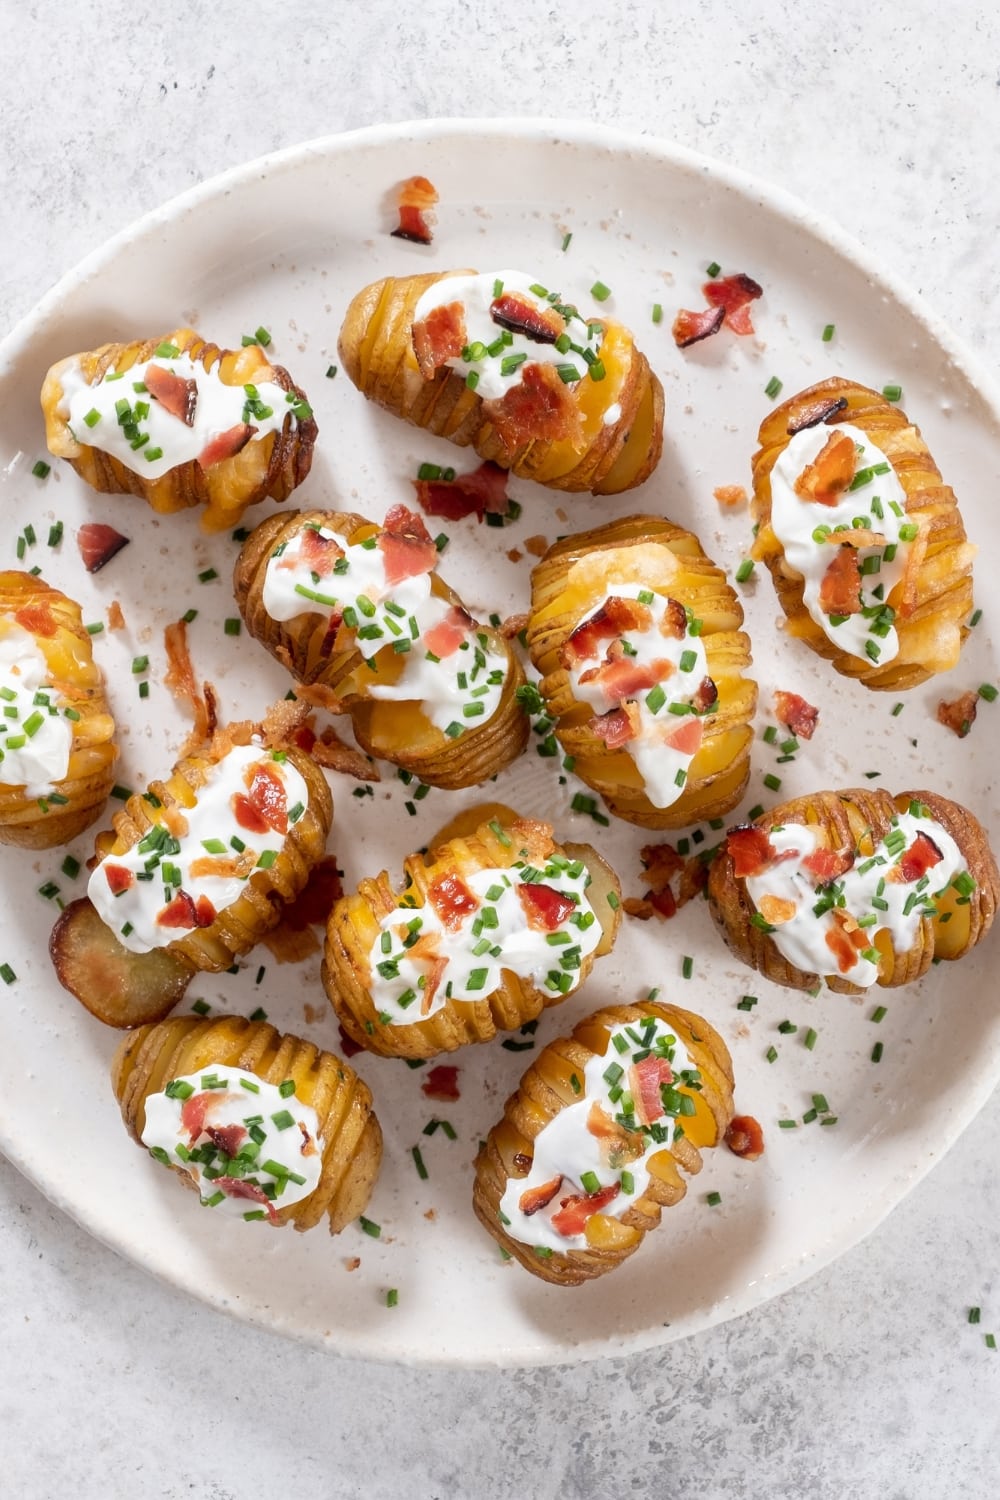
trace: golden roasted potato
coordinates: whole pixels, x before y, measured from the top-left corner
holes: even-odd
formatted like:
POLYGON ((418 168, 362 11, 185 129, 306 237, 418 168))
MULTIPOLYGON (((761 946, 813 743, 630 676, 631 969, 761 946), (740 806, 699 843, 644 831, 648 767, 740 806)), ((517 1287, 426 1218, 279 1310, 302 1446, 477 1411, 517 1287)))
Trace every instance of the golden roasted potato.
POLYGON ((708 892, 711 910, 728 946, 743 961, 780 985, 813 990, 824 977, 829 989, 857 995, 873 984, 893 988, 919 978, 938 959, 960 959, 990 931, 1000 889, 1000 876, 984 830, 974 816, 958 804, 929 791, 903 792, 894 797, 882 789, 856 789, 799 797, 760 816, 754 823, 732 829, 709 871, 708 892))
POLYGON ((112 1085, 130 1136, 171 1169, 211 1207, 235 1203, 243 1217, 306 1231, 328 1216, 330 1234, 337 1234, 367 1207, 381 1159, 382 1137, 369 1090, 346 1062, 293 1035, 281 1035, 271 1025, 228 1015, 209 1019, 185 1016, 142 1027, 122 1039, 112 1063, 112 1085), (273 1116, 282 1112, 295 1117, 290 1126, 273 1116), (267 1162, 288 1172, 267 1170, 267 1162), (218 1086, 233 1083, 233 1093, 218 1086))
POLYGON ((976 550, 968 541, 953 491, 944 483, 920 432, 899 408, 874 391, 847 380, 832 377, 776 406, 762 423, 753 464, 753 517, 758 527, 752 552, 769 567, 791 634, 801 639, 842 673, 878 690, 906 690, 956 665, 973 605, 971 564, 976 550))
POLYGON ((679 1168, 692 1175, 701 1171, 703 1149, 719 1145, 733 1116, 733 1076, 730 1055, 722 1038, 702 1017, 659 1001, 605 1008, 581 1022, 569 1037, 552 1041, 532 1063, 477 1156, 473 1203, 476 1215, 502 1248, 532 1273, 554 1284, 573 1286, 613 1270, 638 1248, 646 1233, 660 1223, 661 1209, 678 1203, 688 1190, 679 1168))
POLYGON ((602 796, 612 814, 649 829, 674 828, 724 814, 739 802, 748 781, 757 687, 745 674, 751 663, 749 638, 740 629, 744 611, 723 572, 704 554, 696 536, 659 517, 636 515, 566 538, 551 547, 533 571, 527 646, 541 678, 539 689, 564 751, 573 758, 575 774, 602 796))
POLYGON ((0 693, 4 699, 0 751, 0 842, 33 849, 46 849, 69 841, 99 817, 113 784, 116 756, 115 725, 106 700, 103 674, 93 659, 91 638, 82 623, 80 606, 38 578, 17 570, 0 572, 0 693))
POLYGON ((266 498, 283 502, 308 474, 318 429, 306 397, 283 368, 272 364, 257 343, 229 352, 206 342, 191 328, 180 328, 162 338, 112 344, 62 359, 47 372, 41 395, 49 452, 68 461, 86 482, 101 492, 139 495, 158 513, 172 513, 192 506, 203 505, 202 528, 213 533, 236 525, 246 508, 266 498))
POLYGON ((497 809, 497 814, 471 832, 458 833, 423 857, 414 854, 404 861, 404 889, 397 895, 386 872, 362 881, 357 892, 338 901, 328 921, 322 981, 344 1031, 362 1047, 385 1056, 427 1058, 473 1042, 488 1042, 501 1030, 516 1030, 577 989, 589 974, 594 958, 611 951, 620 921, 620 888, 614 872, 589 845, 557 845, 547 824, 520 819, 508 809, 497 809))
POLYGON ((519 272, 482 273, 462 271, 382 279, 363 289, 349 305, 338 345, 344 370, 366 397, 427 431, 450 439, 520 476, 562 491, 616 494, 642 483, 656 467, 662 448, 663 390, 627 329, 606 317, 586 318, 519 272))
POLYGON ((321 689, 320 706, 349 712, 356 738, 368 754, 402 766, 430 785, 451 789, 481 784, 523 752, 530 726, 516 695, 524 680, 519 661, 502 635, 472 619, 456 593, 436 573, 437 550, 420 516, 397 505, 381 527, 355 514, 312 510, 267 518, 249 536, 235 565, 234 586, 238 607, 249 631, 309 689, 321 689))
POLYGON ((50 953, 60 982, 102 1022, 125 1029, 161 1020, 180 999, 195 971, 223 972, 278 922, 283 906, 296 898, 323 854, 332 819, 332 800, 324 775, 309 757, 291 745, 251 743, 251 725, 218 732, 210 745, 180 761, 167 782, 154 781, 146 793, 132 795, 111 830, 97 837, 98 863, 88 884, 88 896, 65 907, 50 937, 50 953))

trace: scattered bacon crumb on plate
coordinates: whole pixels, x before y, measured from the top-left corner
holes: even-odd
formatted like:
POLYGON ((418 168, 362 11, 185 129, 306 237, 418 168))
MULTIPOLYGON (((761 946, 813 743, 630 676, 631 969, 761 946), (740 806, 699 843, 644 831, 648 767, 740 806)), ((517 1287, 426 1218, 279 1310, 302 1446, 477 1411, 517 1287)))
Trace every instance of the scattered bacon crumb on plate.
POLYGON ((678 347, 687 347, 717 333, 724 325, 737 334, 743 336, 751 335, 755 332, 750 312, 750 304, 763 295, 763 289, 753 278, 742 272, 706 282, 701 289, 709 307, 699 311, 682 309, 677 313, 672 326, 673 337, 678 347))
MULTIPOLYGON (((511 504, 507 491, 508 471, 487 460, 472 472, 444 477, 450 471, 446 470, 431 477, 419 477, 412 481, 421 507, 427 515, 448 520, 459 520, 475 514, 480 523, 485 515, 504 517, 510 514, 511 504)), ((427 465, 420 468, 433 471, 437 466, 427 465)))
POLYGON ((77 532, 77 543, 81 558, 88 573, 94 574, 108 564, 116 554, 129 544, 130 539, 109 525, 103 523, 89 522, 82 525, 77 532))
POLYGON ((808 740, 812 738, 818 723, 819 709, 811 705, 798 694, 776 689, 774 695, 775 713, 778 721, 791 731, 797 738, 808 740))
POLYGON ((458 1082, 458 1066, 445 1064, 433 1067, 421 1085, 422 1092, 429 1098, 450 1102, 457 1101, 460 1097, 458 1082))
POLYGON ((426 177, 417 175, 405 180, 398 189, 397 202, 399 225, 390 233, 394 237, 426 245, 432 242, 432 231, 426 216, 439 200, 438 192, 426 177))
POLYGON ((748 495, 746 489, 739 485, 728 485, 717 487, 713 492, 714 498, 723 508, 734 509, 746 506, 748 502, 748 495))
POLYGON ((936 715, 938 722, 952 730, 961 739, 968 735, 976 718, 979 694, 974 690, 970 690, 951 702, 941 701, 938 705, 936 715))
POLYGON ((753 1116, 735 1116, 728 1127, 725 1136, 725 1143, 734 1154, 745 1160, 756 1161, 763 1155, 765 1149, 763 1131, 759 1122, 753 1116))

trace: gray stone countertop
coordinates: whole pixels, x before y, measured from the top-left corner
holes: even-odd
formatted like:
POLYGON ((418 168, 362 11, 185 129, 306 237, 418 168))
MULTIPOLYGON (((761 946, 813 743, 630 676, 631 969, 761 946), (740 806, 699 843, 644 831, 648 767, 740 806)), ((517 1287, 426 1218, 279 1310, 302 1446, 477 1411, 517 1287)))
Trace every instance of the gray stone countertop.
MULTIPOLYGON (((998 1263, 1000 1102, 995 1097, 943 1162, 866 1242, 800 1287, 745 1317, 660 1351, 592 1366, 507 1373, 425 1371, 346 1363, 225 1319, 157 1283, 92 1240, 0 1161, 0 1470, 3 1495, 22 1500, 54 1496, 240 1500, 273 1495, 460 1500, 594 1500, 623 1495, 734 1500, 903 1500, 956 1488, 975 1500, 999 1494, 1000 1354, 985 1347, 983 1332, 1000 1326, 998 1263), (982 1326, 967 1325, 969 1305, 982 1305, 982 1326)), ((121 226, 193 183, 239 161, 309 137, 380 121, 448 115, 546 115, 602 121, 668 137, 782 185, 840 222, 920 291, 983 358, 1000 340, 996 243, 1000 204, 1000 15, 989 5, 841 0, 841 5, 573 0, 508 0, 504 7, 453 0, 255 7, 198 1, 158 7, 112 0, 0 0, 0 244, 3 248, 0 326, 10 327, 67 268, 121 226)))

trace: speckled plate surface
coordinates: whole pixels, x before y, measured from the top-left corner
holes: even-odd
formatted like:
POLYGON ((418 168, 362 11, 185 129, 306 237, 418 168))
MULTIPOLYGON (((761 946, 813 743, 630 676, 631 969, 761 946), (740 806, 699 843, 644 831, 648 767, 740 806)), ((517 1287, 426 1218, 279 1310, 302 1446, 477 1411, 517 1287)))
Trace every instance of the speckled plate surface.
MULTIPOLYGON (((857 783, 870 770, 892 791, 926 784, 967 803, 995 830, 999 810, 989 754, 992 707, 962 743, 933 721, 936 702, 997 675, 990 642, 1000 550, 985 477, 1000 471, 1000 402, 938 320, 843 235, 782 194, 670 145, 576 124, 458 121, 384 127, 312 143, 237 169, 179 198, 115 239, 66 277, 0 348, 0 490, 7 518, 0 562, 16 567, 16 540, 30 521, 40 541, 24 557, 98 621, 118 598, 129 628, 94 641, 123 733, 119 781, 135 788, 166 769, 185 732, 164 686, 163 626, 193 607, 192 655, 232 716, 247 717, 287 690, 285 675, 249 638, 226 636, 234 542, 201 535, 194 513, 159 519, 133 499, 92 494, 63 466, 42 482, 30 470, 45 451, 37 394, 47 365, 64 354, 189 323, 223 345, 264 324, 276 356, 310 395, 320 424, 319 449, 301 503, 356 509, 375 518, 412 495, 408 480, 422 460, 464 464, 464 455, 369 406, 343 377, 327 379, 343 309, 356 289, 378 275, 457 266, 520 266, 583 304, 598 277, 613 290, 606 310, 632 326, 667 390, 666 438, 661 466, 644 488, 618 500, 563 497, 514 481, 523 516, 504 531, 455 522, 443 569, 474 609, 504 614, 527 607, 530 555, 513 562, 507 550, 636 510, 662 513, 697 532, 715 560, 734 571, 750 541, 748 513, 722 514, 712 489, 746 483, 771 377, 788 393, 833 373, 876 386, 899 383, 977 542, 982 620, 952 675, 906 695, 904 708, 841 679, 779 630, 779 610, 766 576, 741 588, 761 687, 761 730, 776 686, 797 691, 822 708, 818 735, 787 765, 759 738, 744 808, 774 800, 762 777, 781 774, 781 796, 857 783), (762 282, 754 339, 722 335, 689 351, 676 350, 668 329, 678 306, 696 307, 709 261, 762 282), (393 186, 414 172, 430 176, 442 196, 430 249, 391 239, 393 186), (131 537, 131 546, 94 578, 85 573, 72 538, 83 519, 107 520, 131 537), (150 697, 140 701, 131 662, 150 655, 150 697), (44 544, 56 519, 67 527, 59 549, 44 544)), ((763 1121, 768 1151, 755 1165, 718 1150, 659 1229, 618 1273, 576 1290, 550 1288, 501 1258, 470 1212, 474 1151, 531 1056, 494 1045, 457 1054, 462 1100, 449 1107, 423 1097, 420 1069, 362 1056, 387 1141, 383 1169, 369 1211, 383 1236, 276 1233, 213 1216, 128 1141, 106 1075, 116 1039, 55 984, 45 948, 55 909, 37 890, 51 880, 68 900, 84 886, 62 874, 63 849, 39 856, 3 849, 0 870, 7 914, 1 957, 18 976, 3 992, 0 1146, 58 1204, 109 1245, 211 1305, 340 1353, 403 1361, 496 1365, 569 1361, 659 1345, 760 1304, 857 1243, 943 1154, 991 1091, 1000 1071, 1000 1024, 989 988, 990 945, 908 989, 861 1000, 784 991, 733 964, 699 902, 667 924, 631 922, 582 992, 541 1020, 538 1047, 611 998, 637 999, 652 986, 717 1025, 733 1051, 739 1109, 763 1121), (801 1123, 816 1091, 826 1096, 837 1124, 801 1123), (421 1133, 433 1116, 451 1120, 458 1138, 421 1133), (430 1175, 418 1179, 410 1152, 419 1143, 430 1175), (751 1012, 736 1009, 746 992, 759 997, 751 1012)), ((336 777, 334 848, 348 882, 398 862, 477 794, 433 792, 407 816, 408 793, 388 766, 370 798, 336 777)), ((262 1005, 272 1021, 337 1050, 337 1031, 318 980, 318 959, 282 968, 262 949, 231 974, 194 982, 189 997, 246 1014, 262 1005)), ((569 808, 574 789, 532 746, 490 793, 554 823, 563 836, 600 843, 631 894, 641 894, 640 830, 601 827, 569 808)), ((83 861, 93 846, 85 837, 70 852, 83 861)))

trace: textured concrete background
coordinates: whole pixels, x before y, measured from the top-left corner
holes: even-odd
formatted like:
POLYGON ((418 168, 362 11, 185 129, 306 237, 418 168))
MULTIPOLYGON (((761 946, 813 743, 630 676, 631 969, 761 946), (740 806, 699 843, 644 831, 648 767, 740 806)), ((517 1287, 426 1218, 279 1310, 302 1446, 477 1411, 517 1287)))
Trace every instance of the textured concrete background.
MULTIPOLYGON (((1000 1412, 1000 1354, 984 1347, 983 1330, 1000 1326, 996 1152, 1000 1105, 995 1099, 939 1167, 863 1246, 797 1290, 738 1321, 661 1352, 591 1367, 506 1374, 450 1374, 341 1363, 219 1318, 149 1279, 88 1238, 0 1162, 0 1489, 6 1497, 249 1500, 272 1495, 460 1500, 596 1500, 613 1495, 740 1500, 902 1500, 959 1487, 972 1500, 995 1496, 1000 1412), (967 1326, 968 1305, 983 1305, 981 1328, 967 1326)), ((63 271, 118 228, 188 185, 241 160, 311 136, 370 123, 434 115, 543 114, 598 120, 660 134, 762 175, 833 215, 917 288, 987 358, 1000 332, 994 252, 1000 202, 1000 19, 989 5, 928 3, 732 4, 509 0, 505 7, 425 0, 416 18, 400 3, 244 6, 0 0, 1 328, 19 318, 63 271)))

